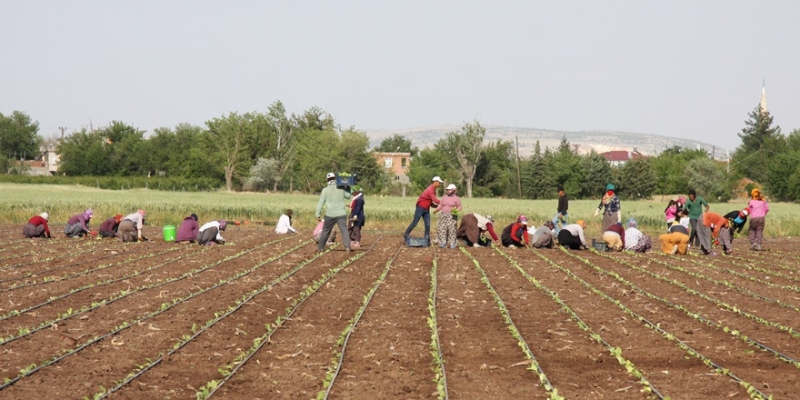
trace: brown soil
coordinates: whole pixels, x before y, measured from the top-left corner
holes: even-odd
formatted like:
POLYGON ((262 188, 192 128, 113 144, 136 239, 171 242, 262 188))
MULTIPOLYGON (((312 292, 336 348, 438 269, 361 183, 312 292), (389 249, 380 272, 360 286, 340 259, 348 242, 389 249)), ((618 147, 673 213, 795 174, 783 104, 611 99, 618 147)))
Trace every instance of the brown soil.
MULTIPOLYGON (((336 344, 401 241, 398 236, 365 231, 362 251, 348 253, 338 249, 319 255, 306 236, 280 236, 259 227, 231 227, 225 235, 229 245, 208 247, 159 242, 124 244, 114 240, 56 238, 49 240, 22 239, 20 225, 0 226, 0 291, 0 337, 22 337, 0 344, 0 378, 14 378, 25 368, 90 343, 85 347, 1 390, 0 398, 82 398, 111 388, 140 367, 149 367, 109 397, 130 399, 155 398, 192 399, 209 381, 226 379, 219 371, 243 353, 314 281, 357 254, 363 254, 309 296, 260 349, 220 387, 213 397, 242 399, 315 398, 338 353, 344 351, 342 366, 329 394, 336 399, 436 397, 428 306, 431 269, 435 252, 439 266, 436 308, 449 397, 507 399, 549 397, 512 334, 471 259, 459 250, 401 247, 384 283, 380 285, 343 350, 336 344), (160 358, 202 326, 241 303, 240 307, 201 332, 169 356, 160 358), (132 321, 131 325, 110 336, 94 340, 132 321), (279 278, 303 263, 303 267, 286 279, 279 278), (246 295, 265 286, 269 288, 250 298, 246 295), (88 305, 93 311, 73 314, 88 305), (55 325, 46 322, 67 316, 55 325), (162 360, 150 368, 148 360, 162 360)), ((643 255, 545 250, 537 252, 650 321, 774 399, 800 398, 800 369, 661 302, 647 297, 606 274, 599 273, 575 256, 621 276, 646 291, 800 360, 800 340, 774 324, 800 330, 798 319, 800 239, 771 239, 760 253, 746 250, 746 241, 736 239, 732 257, 669 256, 655 252, 643 255), (671 279, 765 321, 758 322, 625 264, 671 279)), ((468 249, 509 311, 514 324, 557 392, 569 399, 646 399, 641 384, 555 302, 493 249, 468 249)), ((749 399, 744 388, 710 367, 527 249, 503 249, 521 268, 551 290, 597 334, 633 363, 661 394, 672 398, 749 399)), ((146 227, 145 236, 160 237, 156 227, 146 227)))

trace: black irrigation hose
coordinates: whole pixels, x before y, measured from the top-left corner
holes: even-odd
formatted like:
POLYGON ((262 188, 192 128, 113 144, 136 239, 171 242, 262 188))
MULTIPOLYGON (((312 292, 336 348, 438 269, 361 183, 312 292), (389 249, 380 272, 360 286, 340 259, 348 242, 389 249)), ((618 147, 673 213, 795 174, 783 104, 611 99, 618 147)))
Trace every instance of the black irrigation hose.
MULTIPOLYGON (((280 323, 276 328, 260 341, 258 345, 247 355, 224 377, 218 382, 216 384, 203 399, 206 399, 210 397, 232 377, 248 361, 267 343, 280 326, 280 323)), ((367 251, 361 253, 354 258, 346 260, 341 265, 339 271, 345 267, 351 264, 370 252, 373 248, 381 239, 383 235, 381 235, 374 241, 367 251)), ((299 307, 312 295, 317 293, 322 284, 311 294, 299 301, 288 311, 283 320, 290 318, 299 307)), ((334 276, 332 274, 322 283, 326 282, 334 276)))
POLYGON ((343 362, 347 344, 351 335, 363 314, 377 291, 378 287, 383 284, 392 264, 397 257, 400 251, 405 246, 401 244, 395 253, 387 263, 387 264, 381 278, 375 283, 374 288, 368 296, 362 307, 356 316, 341 346, 341 350, 339 354, 339 358, 337 366, 332 375, 329 383, 324 395, 324 400, 328 399, 330 392, 341 369, 343 362))
MULTIPOLYGON (((285 273, 260 289, 253 291, 237 305, 233 308, 229 307, 228 311, 207 322, 205 326, 196 332, 177 346, 162 354, 148 365, 128 377, 101 395, 95 395, 94 400, 102 399, 117 391, 146 372, 159 364, 163 361, 165 356, 170 356, 193 340, 220 321, 235 312, 259 294, 271 289, 277 284, 291 277, 308 264, 326 253, 316 253, 309 259, 301 263, 287 273, 285 273)), ((305 246, 308 242, 303 243, 290 249, 263 263, 264 265, 275 261, 295 251, 301 247, 305 246)))
POLYGON ((435 245, 433 247, 434 256, 433 259, 433 265, 431 273, 432 281, 432 301, 433 321, 435 325, 435 337, 438 355, 441 362, 439 366, 441 370, 443 387, 444 399, 449 400, 448 388, 444 363, 444 358, 441 352, 441 347, 439 337, 437 315, 435 311, 436 309, 436 301, 438 281, 437 272, 438 274, 438 256, 435 245))
MULTIPOLYGON (((162 308, 134 321, 103 335, 96 337, 80 346, 65 353, 59 356, 42 363, 31 370, 22 373, 11 379, 7 380, 0 386, 0 390, 7 388, 23 378, 29 376, 38 371, 84 349, 90 345, 96 343, 124 330, 129 328, 134 325, 142 322, 165 312, 177 305, 185 302, 193 298, 251 273, 260 266, 243 273, 238 274, 230 279, 215 284, 204 289, 202 289, 176 301, 174 298, 172 303, 162 303, 162 308)), ((229 259, 224 259, 212 264, 212 266, 241 257, 245 254, 249 253, 254 249, 250 249, 240 253, 234 257, 229 259)), ((289 238, 284 238, 264 244, 274 243, 289 238)))

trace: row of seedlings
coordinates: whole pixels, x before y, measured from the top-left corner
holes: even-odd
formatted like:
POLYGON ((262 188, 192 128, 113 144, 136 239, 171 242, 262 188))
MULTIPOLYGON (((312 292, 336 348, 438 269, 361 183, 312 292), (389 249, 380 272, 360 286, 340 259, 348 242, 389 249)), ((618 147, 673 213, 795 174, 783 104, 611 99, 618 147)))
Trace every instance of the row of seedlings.
POLYGON ((438 320, 436 310, 437 282, 438 270, 438 256, 434 245, 433 250, 432 268, 430 273, 431 281, 431 285, 428 297, 428 303, 429 315, 427 319, 428 326, 431 331, 431 340, 430 344, 433 360, 434 382, 435 382, 439 399, 449 399, 447 388, 447 384, 445 366, 445 361, 443 356, 439 337, 438 320))
MULTIPOLYGON (((575 311, 560 298, 557 293, 547 287, 536 278, 522 268, 519 263, 499 248, 495 248, 495 251, 507 260, 515 270, 519 272, 538 289, 548 295, 554 302, 558 303, 571 320, 575 321, 579 328, 589 334, 590 338, 607 349, 610 354, 625 368, 627 373, 636 379, 642 387, 642 391, 646 393, 650 393, 661 399, 665 398, 650 382, 641 370, 636 367, 634 363, 623 355, 621 348, 612 345, 580 318, 575 311)), ((559 268, 557 264, 539 254, 538 252, 533 252, 550 264, 559 268)))
MULTIPOLYGON (((562 271, 594 293, 613 304, 630 316, 636 320, 640 321, 647 326, 661 334, 664 338, 672 342, 683 350, 690 356, 697 358, 716 372, 726 376, 744 388, 752 398, 766 400, 772 398, 758 390, 754 385, 742 379, 730 372, 730 370, 719 365, 709 358, 690 346, 685 341, 681 340, 671 333, 661 328, 659 324, 653 322, 629 308, 625 304, 592 285, 576 275, 571 271, 561 266, 537 252, 533 252, 538 256, 547 262, 552 266, 562 271)), ((560 251, 574 258, 591 267, 594 265, 590 260, 573 254, 562 247, 560 251)), ((593 253, 600 254, 596 250, 592 249, 593 253)))
POLYGON ((518 345, 531 365, 528 369, 536 373, 538 377, 539 384, 543 387, 548 394, 549 399, 554 400, 562 400, 565 398, 558 394, 558 389, 553 386, 547 377, 527 343, 521 335, 510 314, 505 304, 490 282, 484 270, 480 265, 479 261, 470 254, 464 247, 460 247, 461 251, 471 260, 476 270, 481 276, 480 280, 486 286, 502 316, 512 337, 517 341, 518 345))
POLYGON ((222 376, 218 379, 214 379, 201 386, 196 393, 197 400, 207 399, 212 396, 227 382, 267 343, 277 331, 281 327, 290 319, 301 305, 309 298, 315 294, 331 279, 342 270, 369 253, 382 238, 381 234, 366 251, 360 252, 346 259, 336 266, 330 269, 320 278, 300 292, 290 305, 286 307, 283 314, 278 316, 273 322, 265 324, 265 333, 254 339, 251 347, 239 354, 235 359, 217 369, 222 376))
POLYGON ((360 307, 341 333, 334 350, 334 357, 323 381, 323 388, 316 394, 316 399, 321 400, 327 400, 330 394, 330 392, 341 369, 344 358, 345 351, 351 335, 378 289, 385 281, 390 271, 392 265, 402 248, 402 245, 386 263, 384 268, 373 285, 364 297, 360 307))
MULTIPOLYGON (((202 288, 185 296, 173 298, 171 301, 162 303, 159 309, 153 311, 129 321, 122 322, 116 326, 109 332, 100 336, 96 336, 71 349, 64 349, 49 359, 37 363, 33 363, 20 370, 17 376, 5 379, 4 383, 0 386, 0 390, 4 389, 20 380, 40 370, 84 349, 89 346, 114 335, 128 328, 134 324, 138 324, 163 313, 177 305, 249 274, 264 265, 260 265, 249 269, 241 271, 226 279, 222 279, 210 286, 202 288)), ((46 321, 34 328, 22 328, 13 336, 2 342, 4 344, 45 328, 65 319, 99 308, 120 299, 115 297, 109 300, 100 301, 76 311, 71 309, 52 321, 46 321)), ((192 270, 176 278, 139 288, 134 291, 124 290, 118 293, 122 296, 127 296, 140 291, 150 289, 187 278, 231 260, 236 259, 252 251, 251 248, 226 257, 222 259, 192 270)), ((271 243, 284 239, 280 239, 269 243, 271 243)), ((299 246, 309 243, 305 242, 299 246)))
MULTIPOLYGON (((145 362, 138 365, 124 377, 115 381, 113 386, 107 390, 103 387, 91 397, 95 399, 102 399, 119 390, 149 370, 158 365, 191 342, 216 324, 240 309, 254 298, 262 293, 272 290, 274 286, 288 279, 309 264, 328 253, 319 251, 309 258, 301 262, 272 281, 243 295, 226 308, 214 313, 214 318, 210 319, 200 326, 194 324, 189 332, 182 335, 171 348, 156 355, 154 359, 148 358, 145 362)), ((269 264, 290 254, 304 246, 309 242, 304 242, 277 255, 261 261, 258 266, 269 264)))
MULTIPOLYGON (((66 254, 61 253, 56 257, 48 257, 43 259, 39 259, 35 261, 27 261, 15 264, 8 264, 0 267, 1 272, 12 271, 16 273, 19 268, 45 263, 57 259, 68 259, 72 257, 84 255, 95 251, 95 243, 92 241, 87 241, 77 246, 78 250, 66 254), (90 247, 87 249, 84 247, 90 247)), ((0 279, 0 283, 22 279, 33 275, 57 269, 55 268, 38 271, 28 271, 21 277, 17 277, 0 279)), ((78 265, 85 263, 87 261, 80 261, 62 266, 57 268, 60 269, 67 268, 71 266, 78 265)), ((114 256, 110 254, 93 260, 94 261, 114 256)), ((31 253, 39 253, 37 251, 31 253)))

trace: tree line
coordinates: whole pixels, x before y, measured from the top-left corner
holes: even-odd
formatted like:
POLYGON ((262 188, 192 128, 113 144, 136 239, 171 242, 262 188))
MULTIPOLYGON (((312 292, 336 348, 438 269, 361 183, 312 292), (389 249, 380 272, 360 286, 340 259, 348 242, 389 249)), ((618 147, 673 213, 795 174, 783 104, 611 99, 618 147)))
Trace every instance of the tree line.
MULTIPOLYGON (((400 194, 400 183, 376 162, 375 152, 409 152, 412 156, 408 169, 411 193, 423 190, 435 175, 456 183, 464 196, 545 199, 557 198, 556 188, 561 185, 572 199, 597 198, 602 194, 607 183, 614 183, 622 197, 630 199, 650 198, 655 194, 678 194, 693 189, 710 200, 725 201, 758 184, 777 199, 794 201, 800 197, 800 129, 785 137, 772 123, 772 116, 758 107, 751 113, 739 135, 742 141, 729 163, 713 160, 706 151, 676 147, 667 149, 655 156, 629 160, 621 166, 613 166, 600 154, 593 151, 581 155, 564 137, 556 148, 541 148, 538 141, 531 156, 519 158, 513 141, 485 141, 486 129, 477 121, 465 123, 459 130, 448 133, 432 146, 420 150, 404 136, 394 134, 370 150, 367 134, 353 127, 342 128, 329 113, 314 106, 300 114, 288 115, 281 101, 276 101, 263 112, 233 113, 210 119, 202 126, 181 123, 173 128, 158 128, 147 138, 144 131, 124 122, 116 121, 97 129, 82 129, 58 140, 59 173, 68 177, 138 177, 200 179, 204 182, 217 182, 228 190, 317 192, 322 186, 322 176, 331 171, 356 173, 365 191, 372 194, 400 194), (755 181, 743 189, 740 183, 743 177, 755 181)), ((15 111, 7 116, 0 113, 0 165, 4 173, 16 173, 13 160, 37 158, 42 138, 38 136, 38 124, 23 112, 15 111)))

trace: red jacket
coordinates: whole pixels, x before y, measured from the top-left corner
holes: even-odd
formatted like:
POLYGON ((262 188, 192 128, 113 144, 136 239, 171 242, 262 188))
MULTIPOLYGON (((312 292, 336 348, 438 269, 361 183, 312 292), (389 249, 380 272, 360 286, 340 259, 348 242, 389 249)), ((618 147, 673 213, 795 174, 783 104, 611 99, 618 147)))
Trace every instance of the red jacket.
POLYGON ((437 204, 441 201, 435 196, 435 188, 433 183, 425 189, 419 197, 417 201, 416 205, 421 207, 427 210, 431 208, 432 202, 437 204))
POLYGON ((712 236, 713 238, 717 238, 721 229, 724 227, 728 226, 728 220, 723 216, 717 213, 711 212, 704 212, 703 215, 703 225, 713 229, 712 236))
POLYGON ((44 226, 44 230, 47 237, 50 237, 50 233, 48 225, 46 220, 42 217, 38 215, 33 217, 27 222, 35 226, 43 225, 44 226))
POLYGON ((529 239, 529 235, 527 229, 527 225, 523 226, 520 222, 516 222, 512 225, 510 235, 513 240, 519 242, 526 244, 530 244, 529 239), (517 232, 521 229, 523 232, 523 238, 517 237, 517 232))

